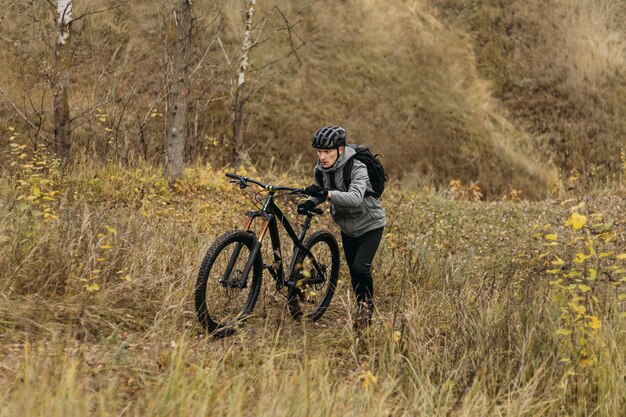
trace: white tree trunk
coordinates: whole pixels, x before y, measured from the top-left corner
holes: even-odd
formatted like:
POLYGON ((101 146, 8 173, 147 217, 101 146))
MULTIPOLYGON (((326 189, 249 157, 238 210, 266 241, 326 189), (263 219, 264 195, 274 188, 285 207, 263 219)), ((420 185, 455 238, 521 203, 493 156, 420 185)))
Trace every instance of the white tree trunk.
POLYGON ((189 83, 189 50, 191 46, 192 18, 192 0, 180 0, 176 13, 176 41, 173 66, 173 81, 170 88, 169 103, 169 118, 170 128, 167 135, 166 144, 166 156, 165 160, 166 174, 170 181, 183 177, 183 170, 184 148, 186 133, 189 96, 190 92, 189 83))
POLYGON ((239 72, 233 105, 233 110, 234 114, 233 118, 232 161, 233 166, 238 166, 240 162, 240 155, 239 150, 241 149, 243 141, 243 130, 244 94, 244 89, 246 81, 246 76, 249 64, 249 53, 252 46, 251 41, 252 22, 256 0, 246 0, 247 10, 245 20, 244 34, 242 44, 242 51, 239 72))
POLYGON ((71 71, 71 50, 70 52, 72 12, 73 0, 58 0, 57 7, 58 18, 57 19, 57 38, 55 48, 53 98, 54 120, 54 132, 57 155, 61 160, 64 165, 69 161, 71 151, 70 130, 69 92, 71 71))

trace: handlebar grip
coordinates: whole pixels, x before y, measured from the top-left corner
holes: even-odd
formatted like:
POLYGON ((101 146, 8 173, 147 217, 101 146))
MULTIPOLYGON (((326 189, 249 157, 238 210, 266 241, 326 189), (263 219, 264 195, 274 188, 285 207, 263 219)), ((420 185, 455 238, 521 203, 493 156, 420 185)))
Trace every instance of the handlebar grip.
POLYGON ((230 173, 226 173, 225 175, 230 178, 235 179, 239 179, 242 178, 238 175, 230 173))
POLYGON ((315 207, 310 210, 310 211, 319 215, 321 215, 325 212, 324 211, 322 208, 315 207))

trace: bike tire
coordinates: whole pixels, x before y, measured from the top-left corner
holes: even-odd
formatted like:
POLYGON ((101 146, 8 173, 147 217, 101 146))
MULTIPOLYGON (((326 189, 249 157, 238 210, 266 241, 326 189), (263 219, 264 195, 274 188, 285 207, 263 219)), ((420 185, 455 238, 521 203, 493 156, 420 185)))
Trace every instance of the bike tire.
MULTIPOLYGON (((311 289, 295 285, 290 288, 288 295, 288 304, 290 313, 294 319, 304 318, 315 321, 321 318, 330 304, 336 288, 340 265, 340 251, 336 238, 328 231, 318 231, 307 238, 303 244, 312 254, 325 271, 325 282, 321 284, 313 284, 311 289), (311 307, 308 311, 304 311, 306 307, 311 307)), ((309 271, 308 276, 316 272, 307 254, 300 252, 296 260, 296 267, 300 266, 299 270, 294 271, 294 282, 307 278, 303 276, 303 271, 309 271)))
POLYGON ((243 267, 249 258, 256 241, 254 233, 238 230, 225 233, 216 240, 207 251, 204 257, 198 273, 195 290, 195 306, 198 319, 202 326, 211 334, 217 336, 227 336, 233 333, 239 325, 243 323, 251 313, 259 295, 263 270, 262 256, 260 250, 257 254, 245 288, 237 288, 234 284, 241 275, 243 267), (230 274, 226 277, 226 271, 232 256, 238 245, 242 245, 235 259, 230 274))

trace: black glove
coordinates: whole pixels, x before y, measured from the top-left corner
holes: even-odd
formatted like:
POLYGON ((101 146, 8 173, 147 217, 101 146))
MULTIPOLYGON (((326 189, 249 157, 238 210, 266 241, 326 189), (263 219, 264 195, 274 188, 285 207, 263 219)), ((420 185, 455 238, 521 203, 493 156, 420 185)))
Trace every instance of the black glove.
POLYGON ((312 184, 304 189, 304 193, 310 196, 318 198, 326 198, 328 195, 328 190, 316 184, 312 184))
POLYGON ((306 200, 305 202, 298 204, 297 209, 298 214, 306 214, 312 209, 316 206, 314 202, 310 200, 306 200))

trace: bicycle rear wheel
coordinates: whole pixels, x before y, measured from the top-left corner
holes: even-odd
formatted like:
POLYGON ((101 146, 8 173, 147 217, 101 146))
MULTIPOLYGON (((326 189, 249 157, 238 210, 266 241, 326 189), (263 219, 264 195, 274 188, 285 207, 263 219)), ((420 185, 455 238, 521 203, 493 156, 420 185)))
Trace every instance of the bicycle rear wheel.
POLYGON ((263 269, 261 252, 258 252, 247 280, 243 283, 242 274, 256 241, 254 234, 244 231, 231 231, 219 237, 206 252, 198 274, 195 290, 195 304, 197 316, 203 327, 210 333, 217 336, 229 336, 247 317, 252 311, 258 298, 263 269))
POLYGON ((294 276, 295 285, 289 289, 288 300, 289 310, 294 319, 298 319, 302 317, 315 321, 321 317, 329 306, 335 290, 339 273, 340 255, 339 247, 335 238, 330 232, 320 231, 311 235, 303 244, 311 251, 311 255, 300 252, 296 261, 294 276), (320 270, 315 269, 313 258, 317 261, 320 270))

